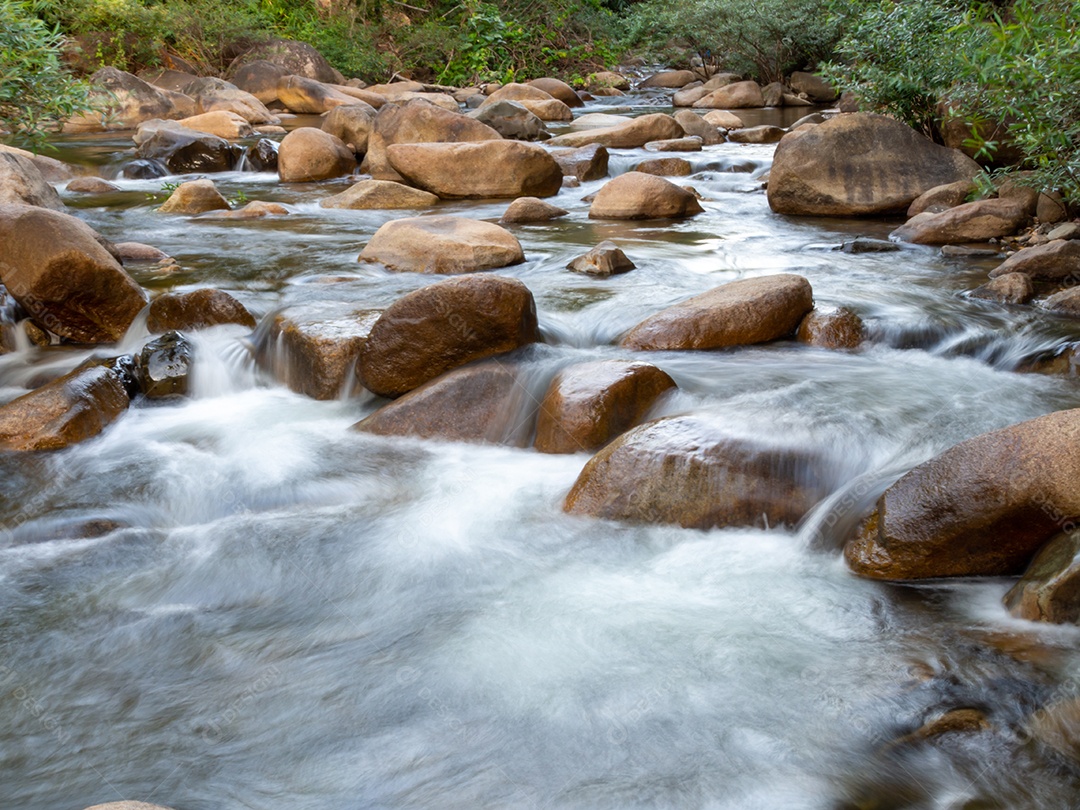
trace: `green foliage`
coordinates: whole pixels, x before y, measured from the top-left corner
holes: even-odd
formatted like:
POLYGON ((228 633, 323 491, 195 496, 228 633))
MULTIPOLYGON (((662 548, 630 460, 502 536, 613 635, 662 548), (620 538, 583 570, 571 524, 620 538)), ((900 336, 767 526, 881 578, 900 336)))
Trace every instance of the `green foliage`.
POLYGON ((63 40, 61 33, 34 16, 39 9, 33 3, 3 2, 0 6, 0 124, 21 140, 36 148, 43 143, 47 133, 57 122, 89 109, 87 88, 73 79, 62 66, 59 55, 63 40))
POLYGON ((814 64, 830 55, 844 19, 841 4, 824 0, 696 0, 674 3, 669 0, 648 0, 635 6, 627 19, 627 45, 642 47, 663 61, 669 61, 679 49, 693 51, 710 67, 749 75, 763 83, 779 81, 790 71, 814 64))

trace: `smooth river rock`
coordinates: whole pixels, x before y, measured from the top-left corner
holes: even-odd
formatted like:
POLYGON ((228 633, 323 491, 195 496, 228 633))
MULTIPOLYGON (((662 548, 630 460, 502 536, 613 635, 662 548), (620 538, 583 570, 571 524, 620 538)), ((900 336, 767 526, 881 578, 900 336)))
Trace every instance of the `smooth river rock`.
POLYGON ((242 304, 226 292, 210 287, 185 293, 166 293, 157 297, 151 302, 147 319, 147 329, 152 333, 203 329, 224 324, 236 324, 255 329, 256 320, 242 304))
POLYGON ((991 278, 996 278, 1012 273, 1022 273, 1036 280, 1053 281, 1064 281, 1072 283, 1080 283, 1080 241, 1072 240, 1054 240, 1042 245, 1023 249, 1015 253, 990 273, 991 278))
POLYGON ((374 180, 362 180, 340 193, 320 200, 320 207, 334 209, 371 210, 401 209, 412 210, 426 209, 438 204, 440 198, 429 192, 392 181, 374 180))
POLYGON ((557 195, 561 188, 563 173, 559 165, 546 149, 538 145, 512 140, 499 140, 474 143, 435 143, 395 144, 387 147, 387 155, 391 168, 413 185, 447 199, 470 198, 545 197, 557 195))
POLYGON ((659 113, 639 117, 617 126, 568 133, 551 139, 548 144, 552 146, 580 147, 596 144, 611 148, 639 148, 652 141, 680 138, 685 134, 681 126, 670 116, 659 113))
POLYGON ((1073 528, 1070 532, 1062 532, 1049 541, 1035 557, 1021 579, 1004 597, 1004 604, 1013 616, 1027 620, 1057 623, 1080 623, 1080 562, 1077 558, 1080 553, 1080 533, 1073 528))
POLYGON ((507 230, 493 223, 446 215, 397 219, 386 223, 379 228, 358 257, 358 261, 380 263, 393 271, 441 274, 468 273, 513 265, 524 261, 524 253, 518 240, 507 230))
POLYGON ((57 210, 63 210, 65 206, 55 188, 46 181, 38 167, 29 159, 13 152, 0 151, 0 205, 17 204, 32 205, 57 210))
POLYGON ((1016 233, 1028 222, 1029 216, 1023 203, 1012 199, 986 199, 961 204, 938 213, 922 213, 891 233, 890 237, 907 242, 928 245, 963 244, 969 242, 982 242, 1016 233))
POLYGON ((355 153, 338 138, 322 130, 311 127, 302 127, 292 131, 282 140, 278 152, 278 172, 282 182, 310 182, 348 175, 357 169, 355 153))
POLYGON ((621 174, 608 182, 597 192, 589 210, 589 217, 595 219, 633 219, 682 218, 700 213, 704 210, 693 193, 661 177, 641 172, 633 171, 621 174))

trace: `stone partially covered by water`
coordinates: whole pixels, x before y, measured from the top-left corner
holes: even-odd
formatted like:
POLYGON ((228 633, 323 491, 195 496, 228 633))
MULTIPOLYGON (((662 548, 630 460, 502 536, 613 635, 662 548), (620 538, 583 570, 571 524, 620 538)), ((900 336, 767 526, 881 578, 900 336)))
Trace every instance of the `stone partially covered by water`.
POLYGON ((189 376, 193 360, 193 349, 187 338, 181 332, 171 331, 147 343, 138 355, 136 362, 136 376, 142 394, 150 399, 162 399, 177 396, 185 396, 189 390, 189 376))

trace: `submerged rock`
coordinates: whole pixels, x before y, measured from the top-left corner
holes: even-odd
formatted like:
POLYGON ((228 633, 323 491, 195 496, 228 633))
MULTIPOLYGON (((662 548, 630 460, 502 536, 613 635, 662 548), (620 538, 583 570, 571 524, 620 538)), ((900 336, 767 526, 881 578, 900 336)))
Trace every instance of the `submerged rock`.
POLYGON ((339 209, 366 210, 404 209, 413 210, 429 208, 439 203, 439 198, 434 194, 391 181, 373 180, 363 180, 351 186, 345 191, 320 200, 319 205, 324 208, 339 209))
POLYGON ((810 345, 830 349, 856 349, 861 345, 864 335, 864 326, 861 318, 853 311, 843 306, 829 311, 813 310, 804 317, 797 330, 797 340, 810 345))
POLYGON ((395 271, 443 274, 469 273, 512 265, 524 261, 524 253, 518 240, 508 231, 493 223, 452 216, 426 216, 393 220, 381 226, 358 257, 359 262, 378 262, 395 271))
POLYGON ((535 442, 536 449, 545 453, 593 452, 620 434, 640 423, 662 394, 677 386, 670 376, 655 366, 641 362, 610 360, 577 364, 561 371, 551 383, 540 405, 535 442))
POLYGON ((136 380, 143 395, 150 399, 159 399, 187 395, 189 388, 189 376, 193 359, 193 349, 187 338, 181 332, 171 331, 148 342, 142 349, 136 360, 135 369, 136 380))
POLYGON ((161 161, 173 175, 200 172, 222 172, 232 170, 243 153, 243 149, 218 136, 188 128, 179 122, 152 120, 141 125, 134 136, 137 147, 135 153, 137 158, 161 161))
POLYGON ((1058 534, 1042 548, 1033 560, 1021 579, 1004 597, 1004 604, 1013 616, 1027 620, 1057 623, 1080 623, 1080 551, 1080 533, 1075 531, 1058 534))
POLYGON ((568 263, 567 268, 575 272, 604 277, 627 272, 637 267, 613 241, 603 241, 587 252, 568 263))
POLYGON ((551 153, 563 171, 564 176, 570 176, 584 182, 600 179, 608 175, 609 154, 607 148, 598 144, 593 144, 576 149, 558 150, 551 153))
POLYGON ((158 210, 163 213, 198 214, 216 210, 226 210, 230 208, 229 204, 219 192, 213 182, 209 178, 185 182, 175 189, 167 200, 158 210))

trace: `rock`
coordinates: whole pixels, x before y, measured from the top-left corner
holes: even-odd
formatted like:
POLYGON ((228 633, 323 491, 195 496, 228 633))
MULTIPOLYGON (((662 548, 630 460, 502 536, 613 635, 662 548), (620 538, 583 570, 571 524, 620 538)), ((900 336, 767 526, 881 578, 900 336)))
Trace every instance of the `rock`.
POLYGON ((1055 240, 1039 246, 1026 248, 1016 252, 990 273, 991 279, 1015 272, 1023 273, 1036 280, 1055 281, 1070 283, 1080 282, 1080 242, 1069 240, 1055 240))
POLYGON ((518 380, 513 368, 495 360, 455 369, 424 384, 386 405, 354 426, 355 430, 381 435, 411 436, 448 441, 499 444, 524 447, 532 426, 531 418, 522 418, 522 410, 535 411, 536 406, 518 380))
POLYGON ((634 166, 633 171, 653 175, 660 177, 687 176, 693 173, 693 167, 686 159, 670 157, 668 158, 658 158, 642 161, 634 166))
POLYGON ((391 168, 412 184, 446 199, 475 198, 499 198, 525 196, 547 197, 557 194, 561 188, 563 172, 555 160, 542 146, 509 140, 499 140, 474 143, 433 143, 395 144, 386 148, 391 168))
POLYGON ((195 113, 204 113, 223 110, 235 113, 254 125, 265 124, 277 124, 279 119, 268 111, 265 105, 253 95, 241 90, 231 83, 215 78, 200 78, 188 85, 184 91, 196 101, 195 113))
POLYGON ((1080 698, 1069 692, 1034 713, 1028 720, 1024 730, 1033 740, 1058 754, 1068 762, 1075 763, 1080 757, 1080 698))
POLYGON ((1036 209, 1036 215, 1040 222, 1050 224, 1062 222, 1068 218, 1068 206, 1060 192, 1052 191, 1040 194, 1036 209))
POLYGON ((257 59, 240 65, 231 72, 230 80, 238 88, 253 95, 265 105, 271 105, 278 101, 278 84, 283 77, 290 75, 289 71, 266 60, 257 59))
POLYGON ((1073 532, 1061 532, 1051 540, 1038 552, 1021 579, 1004 597, 1004 605, 1014 617, 1034 621, 1057 623, 1080 623, 1080 563, 1076 560, 1080 551, 1080 534, 1073 532))
POLYGON ((967 440, 913 469, 887 490, 844 551, 848 563, 856 573, 870 578, 904 580, 942 577, 1016 575, 1021 573, 1038 550, 1061 529, 1062 522, 1080 515, 1080 492, 1075 485, 1080 465, 1075 449, 1080 438, 1080 409, 1054 413, 967 440))
POLYGON ((703 117, 704 121, 719 128, 730 130, 739 129, 745 126, 745 123, 735 114, 725 110, 713 110, 706 113, 703 117))
POLYGON ((598 144, 592 144, 577 149, 557 150, 551 153, 561 168, 564 176, 573 176, 581 182, 588 182, 606 177, 608 173, 609 154, 607 148, 598 144))
POLYGON ((215 111, 182 119, 177 123, 189 129, 217 136, 226 139, 236 139, 250 137, 254 132, 252 126, 243 118, 235 113, 223 110, 215 111))
POLYGON ((207 178, 183 183, 174 190, 168 199, 158 210, 163 213, 198 214, 213 210, 230 209, 229 204, 217 190, 213 182, 207 178))
POLYGON ((506 224, 517 224, 539 222, 544 222, 567 215, 568 211, 548 203, 535 197, 522 197, 513 201, 504 213, 499 222, 506 224))
POLYGON ((579 364, 563 370, 553 380, 540 406, 534 447, 541 452, 558 454, 595 451, 612 439, 639 424, 661 395, 677 386, 670 376, 655 366, 646 363, 611 360, 579 364))
POLYGON ((0 206, 0 281, 37 323, 58 336, 82 343, 118 342, 145 304, 144 293, 102 245, 98 234, 76 217, 38 207, 0 206))
POLYGON ((962 153, 939 146, 900 122, 868 112, 837 116, 813 128, 802 128, 783 137, 775 152, 767 191, 770 205, 774 211, 785 214, 827 216, 873 216, 905 211, 917 197, 936 186, 971 179, 980 171, 978 165, 962 153))
POLYGON ((1039 193, 1034 187, 1007 179, 997 185, 997 195, 999 199, 1015 201, 1030 218, 1036 215, 1039 193))
POLYGON ((1004 304, 1026 304, 1034 295, 1034 289, 1031 277, 1023 273, 1013 272, 1001 275, 973 290, 970 295, 975 298, 989 300, 1004 304))
POLYGON ((1040 304, 1042 308, 1057 314, 1073 317, 1080 317, 1080 287, 1071 287, 1053 294, 1040 304))
POLYGON ((961 114, 956 103, 946 100, 938 105, 938 117, 943 142, 947 147, 959 149, 976 160, 981 164, 990 167, 1010 167, 1017 166, 1024 162, 1023 151, 1016 146, 1005 122, 980 116, 977 126, 973 126, 969 116, 961 114), (990 156, 984 155, 976 140, 992 142, 996 145, 990 156), (977 129, 978 139, 974 136, 977 129))
POLYGON ((805 277, 789 274, 779 274, 730 282, 668 308, 642 322, 625 335, 620 342, 622 347, 640 350, 712 349, 766 342, 793 335, 802 319, 813 307, 812 289, 805 277))
POLYGON ((595 94, 598 91, 606 89, 613 89, 621 91, 625 91, 630 90, 630 83, 627 78, 617 73, 609 71, 601 71, 590 74, 586 79, 586 89, 595 94))
POLYGON ((703 418, 690 415, 663 418, 632 429, 601 450, 587 463, 564 502, 564 512, 636 523, 667 523, 701 529, 729 526, 796 524, 828 491, 829 476, 819 461, 803 452, 747 443, 726 437, 703 418))
POLYGON ((798 341, 817 347, 840 350, 858 348, 863 341, 864 327, 862 320, 853 310, 843 307, 827 311, 814 309, 804 317, 799 325, 796 335, 798 341))
MULTIPOLYGON (((377 110, 389 102, 387 98, 369 90, 357 88, 346 85, 328 84, 326 86, 353 99, 352 104, 361 103, 377 110)), ((409 94, 395 101, 396 103, 415 97, 426 99, 454 112, 458 112, 458 106, 451 98, 442 94, 419 93, 409 94)))
POLYGON ((363 210, 370 209, 410 209, 414 210, 429 208, 437 204, 440 200, 436 195, 395 182, 376 180, 362 180, 341 193, 320 200, 319 205, 324 208, 363 210))
POLYGON ((687 136, 699 137, 703 145, 716 145, 724 142, 725 138, 716 126, 704 120, 704 118, 688 110, 680 110, 674 114, 673 118, 682 128, 687 136))
POLYGON ((150 245, 134 242, 125 242, 121 243, 114 243, 110 252, 123 264, 130 263, 153 264, 164 262, 173 261, 171 257, 163 251, 150 245))
POLYGON ((811 73, 795 71, 789 76, 788 82, 795 92, 806 96, 808 100, 820 104, 829 104, 836 100, 840 94, 830 83, 820 76, 811 73))
POLYGON ((115 372, 102 366, 83 366, 46 385, 27 393, 0 407, 0 451, 18 452, 58 450, 86 440, 97 435, 127 409, 130 400, 122 382, 115 372))
POLYGON ((278 166, 278 143, 268 138, 261 138, 254 144, 249 146, 245 154, 245 161, 250 170, 260 172, 266 171, 277 172, 278 166))
POLYGON ((62 183, 74 178, 75 171, 67 164, 59 160, 41 155, 36 155, 32 152, 7 145, 0 144, 0 153, 16 154, 30 161, 38 169, 46 183, 62 183))
POLYGON ((527 141, 535 141, 548 133, 542 120, 518 102, 503 100, 490 105, 483 106, 468 115, 489 126, 505 138, 527 141))
POLYGON ((419 82, 407 80, 384 84, 372 85, 366 88, 367 91, 382 95, 390 100, 397 101, 402 99, 411 94, 420 93, 424 91, 424 85, 419 82))
POLYGON ((542 90, 571 108, 581 107, 585 104, 575 91, 568 84, 555 78, 545 77, 526 82, 530 86, 542 90))
POLYGON ((649 142, 645 144, 644 148, 648 151, 653 152, 692 152, 701 151, 702 147, 702 139, 695 137, 680 138, 649 142))
POLYGON ((351 104, 333 107, 322 122, 321 129, 339 139, 358 154, 365 154, 377 112, 372 106, 361 102, 351 104))
POLYGON ((696 83, 685 87, 674 94, 672 100, 672 105, 677 108, 684 107, 691 107, 698 101, 712 93, 714 89, 705 86, 700 83, 696 83))
POLYGON ((675 89, 684 87, 689 84, 697 80, 697 78, 693 72, 688 70, 675 70, 673 71, 663 71, 655 74, 649 77, 638 86, 642 89, 655 87, 660 88, 675 89))
POLYGON ((160 160, 144 160, 140 159, 131 161, 124 165, 121 171, 121 176, 128 179, 153 179, 163 177, 169 174, 168 170, 160 160))
POLYGON ((193 360, 193 349, 187 338, 178 331, 170 331, 146 343, 136 359, 135 374, 141 393, 149 399, 161 399, 182 396, 186 396, 189 390, 189 377, 193 360))
POLYGON ((0 205, 21 204, 41 207, 56 210, 63 210, 65 206, 56 190, 45 180, 40 171, 30 160, 14 153, 0 151, 0 205))
POLYGON ((360 262, 379 262, 392 271, 443 274, 470 273, 517 264, 524 261, 524 255, 519 242, 513 235, 496 224, 452 216, 426 216, 393 220, 381 226, 358 257, 360 262))
POLYGON ((713 90, 742 81, 745 78, 740 74, 729 72, 721 72, 713 75, 705 82, 704 86, 709 89, 713 90))
POLYGON ((804 126, 817 125, 823 123, 828 119, 820 113, 811 113, 799 119, 790 125, 788 129, 790 130, 794 130, 804 126))
POLYGON ((886 240, 875 239, 864 237, 856 237, 855 239, 842 243, 841 248, 842 252, 852 254, 897 252, 902 249, 897 243, 886 240))
POLYGON ((596 219, 631 219, 680 218, 694 215, 704 210, 692 193, 662 178, 639 172, 627 172, 611 180, 598 191, 590 208, 589 217, 596 219))
POLYGON ((389 166, 386 149, 389 145, 401 143, 451 143, 493 141, 501 140, 500 134, 487 125, 465 115, 444 110, 422 100, 413 100, 400 105, 388 105, 382 108, 377 115, 369 139, 367 154, 362 169, 371 174, 374 179, 401 180, 400 176, 389 166))
POLYGON ((68 192, 79 193, 91 193, 98 194, 119 191, 120 187, 99 177, 80 177, 74 179, 67 184, 66 189, 68 192))
POLYGON ((781 82, 773 82, 762 87, 761 90, 763 101, 763 106, 768 107, 777 107, 784 106, 785 88, 781 82))
POLYGON ((518 83, 510 83, 489 95, 482 106, 489 106, 500 101, 511 101, 522 104, 529 101, 549 101, 554 100, 553 96, 545 91, 533 85, 518 83))
POLYGON ((753 144, 765 144, 778 143, 787 132, 779 127, 768 125, 742 128, 729 133, 728 138, 730 142, 753 144))
POLYGON ((1080 223, 1074 222, 1067 222, 1054 228, 1047 233, 1047 239, 1051 241, 1058 240, 1075 240, 1080 239, 1080 223))
POLYGON ((978 189, 971 180, 961 180, 951 183, 937 186, 927 191, 915 199, 908 208, 907 214, 909 218, 932 209, 936 212, 963 204, 968 197, 978 189))
POLYGON ((467 275, 429 285, 406 295, 390 306, 374 325, 360 353, 357 369, 362 384, 374 393, 390 397, 399 396, 452 369, 473 361, 505 353, 540 340, 534 299, 527 287, 517 280, 491 275, 467 275))
POLYGON ((946 734, 968 734, 986 731, 992 727, 982 710, 971 708, 960 708, 948 711, 929 720, 916 730, 893 741, 889 747, 912 745, 933 740, 946 734))
POLYGON ((209 214, 208 217, 216 218, 245 220, 260 219, 269 216, 283 216, 289 214, 289 210, 280 204, 261 201, 253 201, 236 210, 222 210, 209 214))
POLYGON ((283 77, 279 82, 277 93, 279 101, 291 112, 298 114, 322 114, 338 106, 353 104, 357 99, 350 95, 317 81, 293 75, 283 77))
POLYGON ((784 93, 782 97, 783 106, 791 107, 804 106, 812 106, 812 102, 806 100, 798 96, 788 93, 784 93))
POLYGON ((743 81, 729 84, 712 91, 707 95, 692 104, 694 108, 724 109, 759 108, 765 106, 765 100, 760 85, 753 81, 743 81))
POLYGON ((147 330, 152 333, 198 330, 224 324, 238 324, 254 330, 256 320, 242 304, 226 292, 209 287, 187 293, 166 293, 154 299, 150 304, 147 321, 147 330))
POLYGON ((243 149, 218 136, 190 129, 177 122, 158 120, 151 120, 140 125, 134 136, 136 147, 135 154, 139 159, 161 161, 173 175, 200 172, 222 172, 232 170, 243 153, 243 149))
POLYGON ((577 257, 567 264, 567 268, 575 272, 604 277, 627 272, 637 267, 614 242, 608 241, 603 241, 583 255, 577 257))
POLYGON ((317 49, 305 42, 285 39, 273 39, 254 46, 237 58, 229 68, 229 73, 235 77, 243 67, 258 61, 265 61, 277 66, 287 73, 323 82, 335 82, 340 79, 340 75, 317 49))
POLYGON ((169 95, 135 76, 112 67, 104 67, 93 74, 88 81, 91 86, 90 102, 94 111, 73 117, 64 123, 63 130, 67 132, 93 132, 111 129, 131 129, 141 122, 156 118, 165 119, 175 117, 174 104, 169 95))
POLYGON ((890 237, 917 244, 936 245, 986 241, 1015 233, 1028 221, 1029 217, 1023 205, 1011 200, 985 199, 962 204, 935 214, 924 213, 893 232, 890 237))
POLYGON ((996 257, 1000 256, 1000 251, 992 248, 982 248, 959 245, 946 245, 941 247, 941 255, 947 257, 983 258, 996 257))
POLYGON ((271 369, 275 377, 297 393, 319 400, 332 400, 352 393, 351 386, 355 384, 357 358, 381 312, 342 302, 326 301, 290 307, 277 314, 271 323, 268 346, 275 349, 260 351, 260 364, 271 369))
POLYGON ((322 130, 310 127, 294 129, 282 140, 278 153, 278 172, 282 182, 306 182, 322 180, 351 174, 356 168, 355 154, 338 138, 322 130))
POLYGON ((657 113, 639 117, 617 126, 564 134, 550 140, 547 144, 554 146, 580 147, 597 144, 610 148, 638 148, 651 141, 670 139, 682 137, 684 133, 681 126, 670 116, 657 113))

